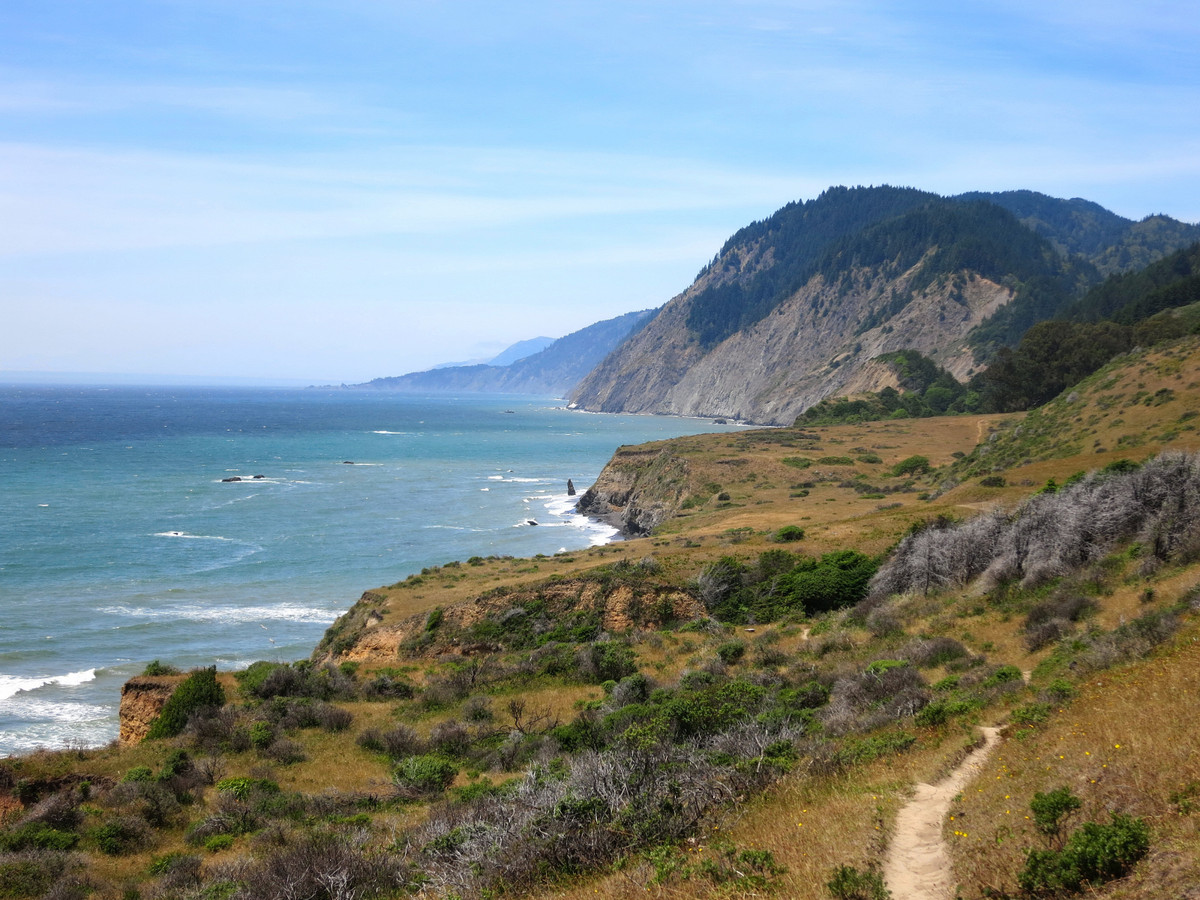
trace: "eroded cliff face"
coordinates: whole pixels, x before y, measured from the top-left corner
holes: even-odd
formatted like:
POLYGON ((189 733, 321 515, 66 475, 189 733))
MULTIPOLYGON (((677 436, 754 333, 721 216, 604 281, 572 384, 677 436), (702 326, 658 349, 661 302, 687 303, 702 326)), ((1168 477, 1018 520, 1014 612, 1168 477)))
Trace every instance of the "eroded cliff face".
POLYGON ((380 617, 370 614, 378 609, 378 595, 359 600, 366 613, 347 612, 356 628, 342 627, 339 641, 314 654, 315 661, 394 661, 400 653, 410 657, 470 656, 504 649, 502 643, 474 643, 463 633, 484 619, 511 615, 536 602, 549 629, 555 617, 590 611, 598 612, 603 630, 614 635, 635 628, 658 628, 668 620, 688 620, 706 615, 702 602, 684 591, 650 582, 613 584, 591 579, 571 579, 534 585, 510 591, 493 592, 443 608, 437 629, 428 631, 429 613, 421 613, 387 625, 380 617))
POLYGON ((678 512, 686 493, 687 464, 685 460, 672 454, 668 448, 653 444, 642 447, 620 447, 604 468, 597 480, 580 498, 576 508, 583 514, 606 521, 627 536, 649 535, 657 526, 678 512))
POLYGON ((180 676, 137 676, 123 684, 119 709, 119 742, 123 747, 140 743, 148 733, 151 723, 156 719, 182 679, 180 676))
POLYGON ((575 406, 593 411, 649 413, 728 418, 760 424, 789 425, 807 408, 828 397, 881 389, 890 383, 885 367, 871 366, 874 356, 902 349, 917 349, 962 379, 973 372, 973 358, 965 343, 966 333, 1013 299, 1011 289, 966 272, 920 291, 901 306, 895 298, 906 297, 916 266, 895 279, 861 269, 837 286, 815 277, 763 319, 708 349, 701 347, 687 327, 690 299, 707 286, 704 279, 670 302, 645 329, 612 354, 584 380, 571 400, 575 406))

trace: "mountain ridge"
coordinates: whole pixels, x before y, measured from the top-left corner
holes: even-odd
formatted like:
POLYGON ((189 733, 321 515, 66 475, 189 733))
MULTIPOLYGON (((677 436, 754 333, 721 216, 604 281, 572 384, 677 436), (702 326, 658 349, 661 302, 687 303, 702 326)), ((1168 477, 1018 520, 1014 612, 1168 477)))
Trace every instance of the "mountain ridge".
POLYGON ((641 310, 598 322, 553 341, 543 349, 506 364, 481 364, 444 367, 397 376, 380 377, 365 383, 352 385, 351 389, 389 390, 415 392, 465 391, 566 396, 594 366, 649 319, 654 310, 641 310))
MULTIPOLYGON (((881 353, 907 349, 919 350, 963 380, 979 371, 998 347, 1013 345, 1030 325, 1056 315, 1089 287, 1102 281, 1101 270, 1080 249, 1101 260, 1120 253, 1120 242, 1151 220, 1136 224, 1087 201, 1059 201, 1030 191, 945 197, 913 189, 885 187, 831 188, 807 203, 792 203, 735 233, 689 288, 668 302, 651 321, 587 375, 570 398, 574 406, 593 411, 729 417, 758 424, 785 425, 818 401, 849 389, 878 391, 869 362, 881 353)), ((1200 228, 1175 222, 1152 252, 1162 256, 1200 228)))

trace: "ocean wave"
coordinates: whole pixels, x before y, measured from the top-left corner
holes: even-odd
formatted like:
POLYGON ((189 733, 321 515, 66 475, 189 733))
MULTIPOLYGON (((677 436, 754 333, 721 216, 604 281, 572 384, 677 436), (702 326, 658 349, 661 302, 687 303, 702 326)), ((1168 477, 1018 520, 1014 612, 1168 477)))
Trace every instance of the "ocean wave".
POLYGON ((198 535, 180 531, 166 531, 162 532, 154 533, 153 536, 203 540, 238 542, 237 539, 216 535, 198 535))
POLYGON ((370 433, 381 435, 397 435, 402 436, 415 434, 413 432, 382 430, 375 430, 370 433))
POLYGON ((56 685, 67 687, 76 686, 94 680, 96 676, 96 668, 60 675, 30 676, 16 676, 0 674, 0 701, 8 699, 19 693, 33 691, 45 686, 56 685))
POLYGON ((281 604, 269 606, 233 607, 217 607, 205 605, 189 604, 181 606, 152 607, 117 605, 98 608, 97 611, 105 614, 130 618, 155 621, 189 621, 228 624, 255 623, 265 621, 281 621, 316 624, 327 624, 333 622, 340 612, 294 604, 281 604))

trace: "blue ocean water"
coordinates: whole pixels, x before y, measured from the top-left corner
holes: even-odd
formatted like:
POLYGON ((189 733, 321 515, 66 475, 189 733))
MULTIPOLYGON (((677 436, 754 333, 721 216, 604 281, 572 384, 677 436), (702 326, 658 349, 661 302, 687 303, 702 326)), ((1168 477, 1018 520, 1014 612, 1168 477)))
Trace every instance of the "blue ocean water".
POLYGON ((225 670, 259 659, 293 660, 307 656, 327 626, 366 589, 400 580, 421 568, 471 556, 548 554, 610 540, 613 530, 575 514, 565 489, 569 477, 582 493, 619 445, 725 428, 707 421, 656 417, 596 415, 564 409, 561 401, 523 396, 425 396, 334 390, 0 386, 0 756, 46 747, 97 745, 116 737, 120 685, 154 658, 184 668, 215 663, 225 670))

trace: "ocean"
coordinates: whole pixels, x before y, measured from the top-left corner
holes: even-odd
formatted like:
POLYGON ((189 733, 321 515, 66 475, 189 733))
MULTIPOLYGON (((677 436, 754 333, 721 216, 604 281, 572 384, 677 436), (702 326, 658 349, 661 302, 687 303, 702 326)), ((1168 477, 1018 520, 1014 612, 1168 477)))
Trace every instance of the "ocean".
POLYGON ((184 388, 0 385, 0 757, 45 748, 101 745, 117 737, 120 685, 154 659, 185 669, 206 664, 234 670, 260 659, 288 661, 307 657, 327 626, 367 589, 399 581, 422 568, 472 556, 550 554, 610 541, 616 532, 574 512, 566 480, 583 492, 619 445, 734 427, 681 418, 589 414, 565 409, 561 400, 508 395, 412 395, 330 389, 184 388))

